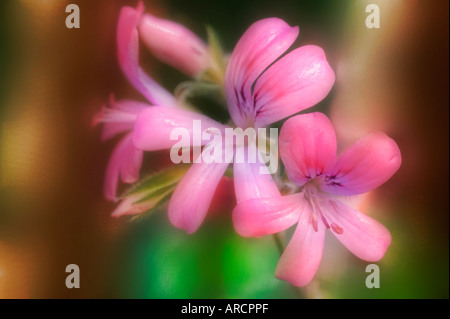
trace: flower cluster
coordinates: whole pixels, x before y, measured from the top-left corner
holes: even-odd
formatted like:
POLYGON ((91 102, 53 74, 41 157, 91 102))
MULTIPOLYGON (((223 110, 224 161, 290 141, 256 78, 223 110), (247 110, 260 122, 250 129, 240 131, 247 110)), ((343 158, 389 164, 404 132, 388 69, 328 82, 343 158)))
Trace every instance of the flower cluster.
MULTIPOLYGON (((311 44, 288 51, 299 34, 299 29, 278 18, 267 18, 253 23, 245 32, 230 55, 220 55, 211 43, 207 44, 182 25, 144 13, 144 7, 141 1, 137 8, 123 7, 120 13, 117 30, 118 62, 129 83, 147 99, 148 103, 126 100, 116 101, 113 96, 95 117, 94 123, 103 123, 102 139, 107 140, 119 134, 124 134, 113 152, 107 166, 104 191, 105 197, 114 201, 122 200, 112 216, 135 215, 147 211, 163 198, 169 197, 168 218, 173 225, 191 234, 200 227, 209 209, 218 185, 231 163, 237 205, 231 214, 235 228, 239 235, 256 237, 281 232, 297 223, 295 232, 282 255, 276 271, 276 276, 297 286, 307 285, 314 277, 322 256, 325 229, 329 229, 350 251, 363 260, 374 261, 382 258, 391 240, 390 232, 376 221, 346 205, 343 197, 370 191, 387 181, 399 168, 401 161, 400 152, 395 142, 383 133, 377 132, 363 137, 337 158, 337 140, 332 124, 323 113, 295 114, 315 105, 327 96, 334 84, 335 76, 322 49, 311 44), (233 161, 234 155, 213 152, 209 162, 195 162, 175 181, 156 186, 147 180, 148 187, 139 186, 120 199, 117 195, 119 181, 130 184, 138 182, 145 151, 154 151, 173 148, 175 142, 171 136, 174 129, 179 128, 192 132, 194 120, 210 131, 223 132, 226 128, 253 129, 267 127, 286 118, 279 137, 279 149, 288 179, 296 184, 297 194, 282 195, 279 184, 287 180, 277 172, 274 177, 269 173, 260 153, 256 155, 256 161, 233 161), (196 84, 208 82, 223 89, 231 121, 224 124, 193 110, 191 106, 165 89, 141 68, 139 61, 139 45, 141 41, 155 57, 191 77, 196 84), (221 65, 227 65, 222 72, 221 65)), ((191 139, 177 142, 178 146, 209 152, 206 140, 191 139)), ((235 152, 239 148, 247 149, 256 140, 249 140, 245 145, 233 145, 235 152)))

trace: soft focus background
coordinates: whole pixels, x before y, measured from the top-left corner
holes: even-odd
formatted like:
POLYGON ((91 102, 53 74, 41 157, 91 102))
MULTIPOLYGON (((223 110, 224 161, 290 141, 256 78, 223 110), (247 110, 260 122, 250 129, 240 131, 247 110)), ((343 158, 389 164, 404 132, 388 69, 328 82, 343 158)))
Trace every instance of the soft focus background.
MULTIPOLYGON (((398 142, 403 156, 402 168, 390 181, 365 199, 363 211, 384 223, 392 232, 393 242, 380 266, 381 289, 366 289, 366 263, 349 254, 332 236, 328 238, 321 266, 314 282, 301 292, 273 277, 279 253, 271 237, 245 240, 234 233, 230 220, 230 195, 222 195, 222 203, 194 236, 189 236, 171 226, 163 209, 146 218, 131 222, 109 218, 114 205, 102 199, 103 171, 115 142, 99 143, 99 128, 91 127, 91 118, 112 91, 119 98, 142 99, 126 81, 119 70, 115 52, 115 30, 120 6, 135 6, 138 1, 82 0, 1 0, 0 9, 0 298, 296 298, 300 296, 314 298, 449 298, 449 211, 448 38, 449 34, 448 1, 420 1, 250 0, 224 1, 190 0, 145 1, 147 11, 185 24, 206 39, 205 25, 211 25, 219 34, 224 48, 229 52, 247 27, 257 19, 276 15, 301 29, 296 45, 317 44, 324 48, 338 79, 330 96, 313 109, 327 112, 333 120, 344 148, 367 131, 384 130, 398 142), (81 11, 81 29, 65 28, 65 6, 70 3, 79 4, 81 11), (72 263, 79 264, 81 271, 81 289, 65 288, 65 266, 72 263), (367 29, 365 8, 368 3, 379 4, 381 11, 381 29, 367 29)), ((150 74, 171 90, 186 77, 153 59, 144 49, 141 58, 150 74)), ((148 155, 149 167, 158 168, 166 154, 148 155)))

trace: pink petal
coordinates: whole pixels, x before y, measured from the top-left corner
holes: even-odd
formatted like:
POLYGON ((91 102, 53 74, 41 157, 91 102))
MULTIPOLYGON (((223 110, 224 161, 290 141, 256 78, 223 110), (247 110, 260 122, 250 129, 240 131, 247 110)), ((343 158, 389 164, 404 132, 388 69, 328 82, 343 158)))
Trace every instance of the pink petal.
POLYGON ((290 27, 287 23, 280 19, 276 18, 267 18, 256 22, 249 27, 237 44, 232 54, 226 71, 225 82, 226 91, 230 114, 235 124, 241 127, 246 127, 249 119, 254 119, 254 113, 251 92, 252 85, 265 69, 290 47, 297 37, 299 32, 298 27, 290 27))
POLYGON ((158 18, 149 14, 145 14, 142 19, 139 25, 139 30, 141 38, 152 53, 160 60, 180 70, 188 75, 193 77, 206 69, 209 64, 209 55, 206 44, 190 30, 180 24, 176 23, 172 21, 158 18))
POLYGON ((275 276, 279 279, 287 281, 296 286, 301 287, 305 286, 311 282, 315 275, 320 264, 323 252, 325 233, 325 228, 321 222, 317 223, 317 233, 311 223, 311 215, 310 211, 304 211, 301 215, 298 225, 289 243, 283 253, 279 261, 276 269, 275 276))
POLYGON ((380 260, 384 255, 391 242, 391 236, 389 231, 383 225, 366 215, 361 213, 337 200, 330 200, 328 203, 329 223, 334 222, 342 231, 341 235, 331 231, 341 243, 355 255, 361 259, 370 262, 375 262, 380 260))
POLYGON ((95 125, 103 122, 102 137, 102 141, 105 141, 121 133, 132 130, 135 121, 139 112, 150 106, 148 104, 130 100, 115 101, 112 95, 108 104, 102 107, 101 111, 94 116, 93 123, 95 125))
POLYGON ((101 134, 101 141, 103 142, 108 140, 112 138, 121 133, 127 132, 132 130, 134 126, 134 122, 119 122, 117 123, 105 123, 103 126, 101 134))
POLYGON ((263 127, 315 105, 326 97, 330 91, 335 81, 335 76, 333 71, 328 63, 324 52, 320 47, 312 45, 308 45, 299 48, 291 52, 272 65, 257 81, 254 90, 254 105, 256 117, 256 127, 263 127))
POLYGON ((372 190, 386 182, 399 168, 401 164, 401 153, 395 141, 382 132, 376 132, 365 136, 361 138, 340 156, 334 169, 330 174, 330 178, 326 179, 322 187, 323 190, 331 193, 345 195, 351 195, 363 193, 372 190))
POLYGON ((177 140, 171 140, 170 137, 173 130, 177 128, 185 129, 186 134, 189 135, 189 139, 186 139, 186 145, 181 145, 184 147, 205 145, 209 142, 201 139, 203 130, 210 128, 217 128, 221 131, 225 129, 225 126, 201 114, 177 108, 170 108, 156 106, 146 109, 139 114, 135 123, 133 142, 136 147, 148 151, 153 151, 172 148, 171 147, 181 139, 181 137, 177 140), (201 125, 198 130, 194 128, 194 121, 200 121, 201 125), (199 136, 198 140, 195 136, 199 136))
POLYGON ((118 144, 113 151, 107 166, 105 178, 104 191, 104 195, 107 199, 116 201, 116 198, 119 176, 120 175, 123 182, 128 183, 135 183, 139 178, 139 172, 142 165, 143 155, 143 151, 135 148, 132 142, 132 133, 128 133, 118 144))
POLYGON ((136 10, 130 7, 122 7, 120 14, 117 29, 117 40, 119 64, 124 74, 134 87, 153 104, 164 106, 177 106, 176 98, 157 83, 142 70, 139 65, 139 39, 137 27, 141 19, 144 9, 144 4, 140 1, 136 10))
MULTIPOLYGON (((252 163, 246 158, 243 163, 238 163, 235 157, 233 167, 234 173, 233 173, 236 198, 238 204, 246 200, 258 198, 264 198, 280 196, 280 193, 266 165, 263 160, 258 150, 258 160, 256 163, 252 163)), ((248 154, 246 146, 244 154, 248 154)))
POLYGON ((236 232, 243 237, 258 237, 283 231, 290 227, 298 221, 301 212, 305 204, 302 193, 292 195, 258 199, 253 199, 242 202, 235 207, 233 211, 233 222, 236 232))
POLYGON ((229 164, 224 162, 218 163, 213 162, 208 164, 202 161, 201 163, 194 163, 189 169, 177 186, 170 200, 168 208, 168 216, 171 223, 176 227, 184 230, 189 234, 194 233, 201 225, 207 213, 218 185, 229 164))
POLYGON ((319 176, 327 174, 334 166, 336 159, 336 139, 335 132, 331 123, 323 113, 317 113, 304 114, 292 117, 285 122, 281 129, 279 140, 280 155, 284 165, 289 179, 294 182, 299 186, 303 185, 309 180, 319 176))

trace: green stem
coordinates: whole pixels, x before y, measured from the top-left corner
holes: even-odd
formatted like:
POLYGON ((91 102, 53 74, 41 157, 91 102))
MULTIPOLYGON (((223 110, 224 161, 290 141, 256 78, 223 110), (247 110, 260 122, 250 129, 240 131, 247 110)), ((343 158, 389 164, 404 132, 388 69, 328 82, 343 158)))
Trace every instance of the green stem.
POLYGON ((283 252, 285 247, 284 246, 283 241, 280 234, 278 233, 277 233, 273 235, 274 240, 278 249, 280 253, 280 256, 283 252))

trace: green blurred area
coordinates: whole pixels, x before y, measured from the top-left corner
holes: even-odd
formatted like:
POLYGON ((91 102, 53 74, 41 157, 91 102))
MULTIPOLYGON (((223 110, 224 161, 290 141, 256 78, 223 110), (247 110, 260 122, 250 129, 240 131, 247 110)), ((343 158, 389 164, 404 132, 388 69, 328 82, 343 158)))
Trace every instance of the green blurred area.
POLYGON ((110 293, 111 297, 130 298, 292 298, 293 294, 287 283, 276 280, 273 274, 279 255, 277 248, 271 238, 257 239, 243 239, 235 233, 229 220, 222 217, 217 220, 209 220, 195 235, 188 235, 170 225, 164 211, 158 211, 155 216, 150 216, 138 222, 133 223, 123 241, 119 244, 122 248, 111 270, 111 282, 115 282, 114 289, 110 293))

